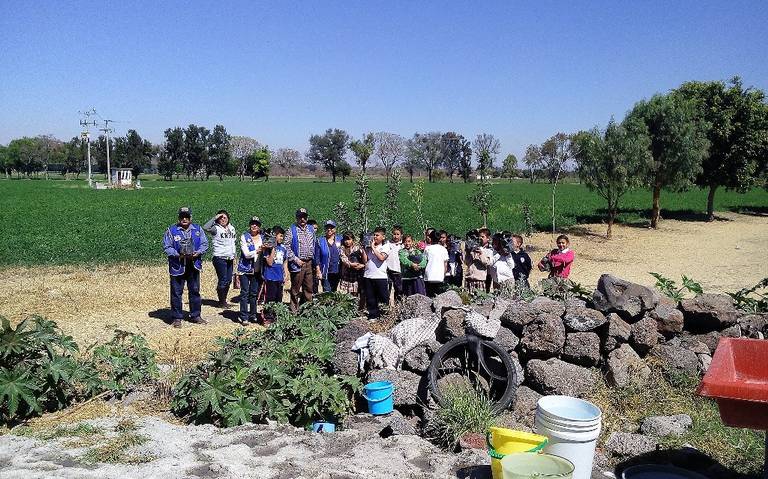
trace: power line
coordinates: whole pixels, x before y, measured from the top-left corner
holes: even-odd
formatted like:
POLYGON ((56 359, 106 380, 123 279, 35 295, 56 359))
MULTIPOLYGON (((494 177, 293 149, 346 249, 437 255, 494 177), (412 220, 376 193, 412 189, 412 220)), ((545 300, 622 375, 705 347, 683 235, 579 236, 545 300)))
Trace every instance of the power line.
POLYGON ((84 129, 84 130, 81 134, 81 138, 85 138, 87 143, 87 154, 88 176, 88 183, 89 187, 92 187, 92 173, 90 153, 90 126, 96 126, 97 124, 96 120, 89 121, 91 115, 96 115, 96 111, 93 107, 91 110, 82 111, 78 113, 85 118, 81 118, 79 122, 84 129))

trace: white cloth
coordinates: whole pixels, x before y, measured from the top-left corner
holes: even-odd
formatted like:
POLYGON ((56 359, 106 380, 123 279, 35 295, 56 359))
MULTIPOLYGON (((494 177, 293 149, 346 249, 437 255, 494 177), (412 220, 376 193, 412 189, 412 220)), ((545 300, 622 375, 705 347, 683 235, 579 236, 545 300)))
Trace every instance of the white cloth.
MULTIPOLYGON (((387 279, 387 260, 389 256, 382 261, 374 254, 370 247, 366 247, 366 253, 368 257, 364 273, 364 278, 375 279, 387 279)), ((390 248, 388 243, 384 243, 378 246, 378 250, 380 253, 389 255, 390 248)))
POLYGON ((258 249, 262 244, 262 235, 257 235, 256 237, 252 237, 249 232, 245 232, 241 237, 241 250, 244 257, 258 261, 259 257, 261 253, 258 253, 258 249), (255 249, 251 251, 248 246, 248 242, 249 238, 252 241, 255 249))
POLYGON ((234 259, 236 252, 236 240, 237 238, 235 228, 230 223, 225 227, 215 223, 212 228, 208 230, 211 234, 212 255, 215 257, 223 257, 229 259, 234 259))
POLYGON ((396 369, 400 361, 401 351, 389 338, 378 334, 373 334, 369 339, 368 347, 370 352, 372 369, 396 369))
POLYGON ((514 261, 511 255, 501 255, 497 253, 492 257, 493 273, 493 281, 498 284, 511 280, 514 281, 513 270, 515 266, 514 261))
POLYGON ((356 340, 351 348, 351 350, 356 352, 358 355, 358 372, 361 372, 365 370, 365 365, 370 355, 369 345, 370 339, 373 333, 369 332, 364 335, 360 337, 356 340))
POLYGON ((389 253, 386 262, 388 270, 397 273, 401 273, 401 266, 399 256, 399 252, 403 247, 402 241, 401 243, 388 242, 389 248, 389 253))
POLYGON ((448 252, 444 246, 437 244, 427 245, 425 249, 425 253, 427 257, 427 264, 425 271, 424 280, 427 282, 443 282, 445 278, 445 264, 449 259, 448 252))

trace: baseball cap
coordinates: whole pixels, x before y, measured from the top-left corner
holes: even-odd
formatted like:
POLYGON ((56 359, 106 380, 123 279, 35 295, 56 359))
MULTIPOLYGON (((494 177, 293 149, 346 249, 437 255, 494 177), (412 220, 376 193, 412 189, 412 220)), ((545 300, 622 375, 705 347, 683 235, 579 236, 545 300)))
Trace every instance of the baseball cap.
POLYGON ((325 223, 325 228, 331 227, 336 228, 337 225, 336 225, 335 221, 331 220, 327 220, 325 223))
POLYGON ((295 216, 297 217, 302 216, 308 216, 307 210, 304 208, 299 208, 296 212, 295 216))
POLYGON ((188 207, 181 207, 178 211, 178 215, 180 218, 183 217, 191 218, 191 209, 188 207))
POLYGON ((250 218, 249 225, 258 224, 260 227, 262 223, 260 219, 258 216, 254 216, 250 218))

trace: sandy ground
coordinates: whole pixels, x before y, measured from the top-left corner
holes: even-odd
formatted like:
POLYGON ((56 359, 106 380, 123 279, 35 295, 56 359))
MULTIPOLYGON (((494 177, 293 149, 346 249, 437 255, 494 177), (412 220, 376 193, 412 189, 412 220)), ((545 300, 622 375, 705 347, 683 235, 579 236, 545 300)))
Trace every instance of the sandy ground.
MULTIPOLYGON (((181 330, 168 327, 168 279, 166 266, 139 266, 124 264, 113 266, 84 267, 56 266, 43 269, 12 268, 0 270, 0 313, 16 323, 29 315, 41 315, 56 321, 83 346, 107 341, 116 329, 144 333, 163 361, 178 359, 189 360, 202 356, 216 337, 237 329, 235 310, 223 311, 212 306, 212 301, 204 299, 203 316, 210 324, 201 326, 185 323, 181 330)), ((700 282, 707 292, 733 291, 753 285, 768 274, 768 263, 764 259, 768 217, 721 213, 720 220, 713 223, 672 220, 664 220, 658 230, 629 226, 615 226, 613 239, 605 240, 605 225, 583 225, 570 231, 570 237, 577 257, 572 270, 572 280, 593 288, 600 275, 609 272, 632 281, 652 285, 655 280, 647 273, 654 270, 679 281, 680 275, 685 274, 700 282)), ((537 234, 528 241, 533 247, 531 255, 535 263, 549 248, 553 239, 549 234, 537 234)), ((202 280, 203 298, 215 298, 215 275, 211 264, 206 263, 202 280)), ((543 274, 534 271, 533 281, 543 278, 543 274)))

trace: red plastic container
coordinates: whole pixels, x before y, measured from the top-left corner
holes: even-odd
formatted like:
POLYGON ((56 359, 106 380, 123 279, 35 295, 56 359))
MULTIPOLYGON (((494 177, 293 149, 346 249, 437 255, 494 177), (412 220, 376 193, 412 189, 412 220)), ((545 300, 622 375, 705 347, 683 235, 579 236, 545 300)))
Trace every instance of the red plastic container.
POLYGON ((728 426, 762 430, 768 430, 768 340, 736 338, 720 338, 710 366, 697 390, 700 395, 713 398, 717 401, 722 421, 728 426))

